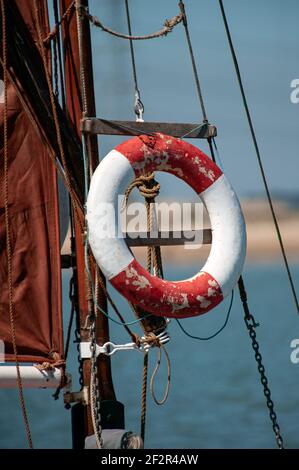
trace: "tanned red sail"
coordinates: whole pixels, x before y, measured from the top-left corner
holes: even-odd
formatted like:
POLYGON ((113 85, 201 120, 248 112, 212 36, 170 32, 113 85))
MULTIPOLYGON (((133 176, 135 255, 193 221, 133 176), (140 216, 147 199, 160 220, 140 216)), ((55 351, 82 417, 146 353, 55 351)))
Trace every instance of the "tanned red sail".
MULTIPOLYGON (((8 88, 8 155, 9 219, 12 250, 12 266, 14 317, 19 362, 31 362, 54 361, 63 355, 60 258, 59 220, 56 170, 31 118, 29 118, 19 99, 17 92, 11 82, 8 88)), ((0 198, 0 337, 5 343, 5 361, 14 361, 9 315, 8 296, 6 238, 3 193, 1 189, 0 198)), ((15 2, 34 40, 37 40, 34 19, 34 2, 19 0, 15 2)), ((3 120, 4 102, 0 99, 0 162, 1 188, 3 188, 3 120)), ((39 10, 41 24, 46 37, 49 31, 46 1, 41 1, 39 10)))

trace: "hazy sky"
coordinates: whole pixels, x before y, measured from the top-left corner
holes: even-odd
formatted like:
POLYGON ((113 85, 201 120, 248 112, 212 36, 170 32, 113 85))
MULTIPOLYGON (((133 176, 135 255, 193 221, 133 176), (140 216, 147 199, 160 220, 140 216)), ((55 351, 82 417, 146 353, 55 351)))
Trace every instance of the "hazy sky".
MULTIPOLYGON (((290 97, 292 80, 299 77, 299 0, 224 0, 233 39, 236 49, 247 95, 271 191, 299 191, 298 149, 299 145, 299 104, 291 104, 290 97)), ((209 119, 218 129, 217 143, 225 171, 239 195, 262 192, 263 188, 230 54, 217 0, 185 0, 189 26, 209 119)), ((190 60, 182 25, 178 25, 170 35, 165 38, 134 42, 140 91, 145 108, 145 119, 178 122, 200 122, 202 117, 196 93, 190 60)), ((113 119, 134 119, 133 106, 134 94, 128 41, 115 38, 93 27, 92 33, 97 110, 98 116, 113 119)), ((135 34, 144 34, 159 30, 166 19, 178 14, 178 0, 130 0, 132 28, 135 34)), ((90 0, 90 11, 101 19, 104 24, 118 31, 127 32, 124 0, 90 0)), ((159 179, 164 183, 170 196, 179 193, 186 198, 190 194, 183 183, 176 183, 174 178, 164 177, 159 179)), ((106 154, 118 140, 106 137, 101 140, 101 154, 106 154)), ((207 152, 206 143, 200 140, 189 141, 207 152)))

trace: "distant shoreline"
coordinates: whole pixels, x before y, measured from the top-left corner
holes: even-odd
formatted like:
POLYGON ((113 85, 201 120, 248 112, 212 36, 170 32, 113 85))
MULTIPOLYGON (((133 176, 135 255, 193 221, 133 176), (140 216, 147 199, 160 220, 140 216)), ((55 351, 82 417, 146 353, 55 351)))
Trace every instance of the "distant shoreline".
MULTIPOLYGON (((242 200, 241 203, 246 223, 247 237, 247 251, 246 262, 250 264, 275 264, 283 262, 280 247, 268 203, 263 199, 253 199, 242 200)), ((298 207, 292 205, 286 200, 281 199, 274 201, 274 206, 285 248, 288 259, 290 263, 299 263, 299 211, 298 207)), ((182 246, 178 246, 162 247, 162 257, 165 261, 174 264, 204 264, 209 254, 210 246, 206 245, 198 249, 187 249, 182 246)), ((141 262, 145 262, 146 252, 146 248, 134 248, 134 253, 141 262)), ((62 249, 63 254, 69 253, 70 249, 70 242, 67 236, 62 249)), ((208 220, 205 220, 205 226, 209 226, 208 220)))
MULTIPOLYGON (((245 216, 247 235, 247 249, 246 262, 250 264, 275 264, 283 262, 281 251, 270 210, 267 202, 263 199, 250 199, 241 201, 242 208, 245 216)), ((284 200, 276 200, 274 203, 279 226, 287 256, 290 263, 299 263, 299 209, 291 206, 284 200)), ((166 262, 190 264, 199 263, 203 263, 208 255, 210 246, 203 246, 199 249, 185 249, 182 247, 162 247, 162 255, 166 262)), ((142 261, 144 249, 137 248, 134 250, 142 261)))

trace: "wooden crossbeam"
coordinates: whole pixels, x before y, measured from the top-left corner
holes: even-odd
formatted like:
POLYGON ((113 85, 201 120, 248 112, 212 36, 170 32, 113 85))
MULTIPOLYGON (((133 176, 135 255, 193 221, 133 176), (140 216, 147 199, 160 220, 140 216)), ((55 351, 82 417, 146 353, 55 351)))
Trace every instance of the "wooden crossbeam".
POLYGON ((200 124, 198 123, 174 123, 152 122, 120 121, 100 119, 98 118, 84 118, 81 123, 81 128, 83 132, 90 134, 113 135, 127 135, 131 136, 158 132, 175 137, 197 138, 204 139, 215 137, 217 134, 217 130, 215 126, 205 123, 200 124))
POLYGON ((188 243, 192 243, 211 244, 212 240, 212 234, 211 229, 200 229, 202 230, 167 231, 161 231, 154 234, 149 233, 151 232, 128 232, 126 235, 125 240, 128 246, 133 247, 160 246, 180 246, 188 243))
MULTIPOLYGON (((155 234, 148 232, 128 232, 125 237, 125 241, 129 247, 165 246, 181 246, 185 244, 191 243, 208 245, 212 243, 212 233, 211 229, 201 229, 199 230, 169 231, 160 231, 155 234)), ((63 254, 61 257, 61 269, 68 269, 74 265, 75 261, 70 254, 63 254)))

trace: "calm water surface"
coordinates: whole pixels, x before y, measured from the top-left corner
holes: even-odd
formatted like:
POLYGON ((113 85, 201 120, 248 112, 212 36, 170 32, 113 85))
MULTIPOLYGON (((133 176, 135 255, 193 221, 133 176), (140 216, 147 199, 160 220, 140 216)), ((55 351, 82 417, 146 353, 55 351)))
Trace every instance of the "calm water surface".
MULTIPOLYGON (((173 320, 169 326, 171 338, 168 348, 172 364, 172 379, 170 395, 166 404, 161 407, 154 404, 149 396, 148 403, 146 446, 153 448, 271 448, 275 446, 262 389, 257 372, 249 338, 244 324, 242 309, 236 292, 230 319, 226 328, 219 336, 209 341, 195 341, 185 336, 173 320)), ((295 365, 290 362, 290 341, 299 337, 299 319, 295 312, 285 274, 281 266, 247 266, 244 276, 248 292, 250 307, 260 324, 257 332, 266 369, 286 446, 290 448, 299 448, 299 364, 295 365)), ((49 390, 26 391, 26 399, 35 448, 71 448, 70 421, 70 412, 64 409, 62 400, 54 401, 49 390)), ((126 405, 126 428, 139 431, 140 399, 140 385, 142 370, 142 354, 130 351, 113 356, 112 361, 114 381, 118 399, 126 405)), ((26 446, 21 414, 16 390, 0 390, 0 448, 18 448, 26 446)), ((215 331, 224 321, 228 305, 227 301, 204 317, 184 320, 184 327, 194 334, 208 335, 215 331)), ((115 342, 129 341, 119 325, 111 325, 111 339, 115 342)), ((75 348, 73 344, 69 366, 76 385, 77 369, 75 348)), ((167 372, 163 367, 157 381, 157 394, 162 394, 167 372)), ((179 269, 175 267, 176 278, 191 274, 197 268, 179 269)), ((292 267, 297 285, 299 285, 299 265, 292 267)), ((129 319, 129 313, 124 301, 117 296, 118 301, 129 319)), ((68 312, 68 304, 66 298, 64 304, 66 317, 68 312)), ((64 282, 67 287, 69 276, 66 272, 64 282)), ((153 368, 155 356, 153 351, 151 364, 153 368)), ((168 274, 175 271, 169 267, 168 274)))

